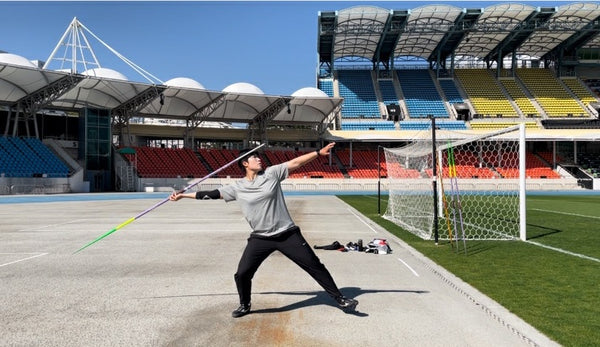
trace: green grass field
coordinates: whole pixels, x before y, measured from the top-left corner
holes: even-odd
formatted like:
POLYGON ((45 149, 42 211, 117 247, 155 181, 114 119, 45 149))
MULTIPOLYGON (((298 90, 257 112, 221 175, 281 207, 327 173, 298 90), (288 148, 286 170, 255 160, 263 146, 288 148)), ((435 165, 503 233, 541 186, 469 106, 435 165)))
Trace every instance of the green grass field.
MULTIPOLYGON (((421 239, 379 216, 377 196, 340 196, 340 198, 438 264, 470 284, 559 343, 565 346, 600 346, 600 226, 600 196, 531 196, 527 197, 527 241, 467 241, 467 254, 454 251, 449 242, 440 242, 437 246, 433 241, 421 239)), ((381 213, 385 212, 388 196, 382 196, 381 213)))

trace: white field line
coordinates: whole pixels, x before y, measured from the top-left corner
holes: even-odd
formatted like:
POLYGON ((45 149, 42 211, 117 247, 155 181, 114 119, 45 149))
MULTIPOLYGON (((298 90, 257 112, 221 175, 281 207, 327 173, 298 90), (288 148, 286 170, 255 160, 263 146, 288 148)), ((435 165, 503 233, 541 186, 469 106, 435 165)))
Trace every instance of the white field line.
POLYGON ((379 233, 376 230, 363 220, 360 216, 355 213, 350 209, 348 209, 349 212, 353 214, 356 218, 364 224, 375 233, 379 233))
POLYGON ((420 277, 420 275, 410 266, 404 261, 400 258, 396 258, 405 265, 416 277, 420 277))
POLYGON ((600 217, 594 216, 584 215, 580 214, 572 213, 557 211, 549 210, 537 209, 533 208, 532 210, 550 213, 561 214, 565 215, 581 217, 586 218, 596 219, 600 219, 600 217))
MULTIPOLYGON (((35 255, 14 261, 2 264, 0 264, 0 268, 1 267, 13 264, 27 260, 35 258, 49 254, 47 253, 36 253, 35 255)), ((0 255, 5 254, 34 254, 32 253, 0 253, 0 255)))
POLYGON ((527 240, 529 241, 525 241, 525 242, 548 249, 562 253, 573 256, 593 261, 598 262, 600 263, 600 259, 595 258, 584 255, 577 253, 572 252, 562 249, 542 244, 537 242, 531 241, 527 240))
MULTIPOLYGON (((350 209, 348 209, 353 215, 370 229, 375 233, 378 233, 375 229, 368 224, 359 216, 350 209)), ((397 259, 405 265, 416 277, 420 277, 420 275, 410 266, 404 261, 402 259, 398 258, 397 259)))
POLYGON ((43 226, 40 226, 24 229, 17 230, 20 232, 33 231, 35 231, 36 230, 50 228, 63 225, 69 224, 82 222, 87 220, 89 219, 78 219, 74 220, 61 223, 47 225, 43 226))
MULTIPOLYGON (((572 252, 562 249, 550 246, 545 245, 537 242, 531 241, 525 241, 531 244, 562 253, 581 258, 597 262, 600 262, 600 259, 595 258, 584 255, 577 253, 572 252)), ((578 217, 594 219, 600 219, 600 217, 565 212, 549 210, 539 209, 531 209, 534 210, 548 213, 552 213, 578 217)))

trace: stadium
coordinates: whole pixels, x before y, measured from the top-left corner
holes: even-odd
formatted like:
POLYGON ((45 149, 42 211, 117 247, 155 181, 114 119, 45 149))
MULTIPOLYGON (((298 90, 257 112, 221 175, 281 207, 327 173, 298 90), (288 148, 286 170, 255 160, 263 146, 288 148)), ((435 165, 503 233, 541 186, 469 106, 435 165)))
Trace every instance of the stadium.
POLYGON ((257 86, 240 80, 220 90, 207 90, 201 82, 185 76, 162 81, 113 49, 75 17, 46 60, 0 51, 0 203, 3 209, 0 258, 3 317, 3 345, 53 345, 368 346, 375 345, 538 346, 599 345, 597 279, 599 258, 597 225, 600 175, 600 3, 584 2, 544 7, 502 2, 482 8, 427 4, 414 8, 385 8, 361 5, 315 14, 317 24, 315 82, 288 95, 267 95, 257 86), (212 190, 244 177, 235 163, 243 149, 260 147, 260 158, 268 167, 337 142, 332 152, 295 171, 281 184, 291 211, 314 246, 349 241, 388 238, 391 256, 348 251, 318 251, 346 294, 361 299, 360 310, 342 315, 291 262, 265 261, 255 280, 252 315, 232 322, 228 309, 236 295, 227 269, 234 269, 249 227, 235 205, 207 201, 148 205, 176 190, 212 190), (97 61, 92 37, 140 75, 133 80, 97 61), (97 243, 127 225, 129 230, 97 243))
MULTIPOLYGON (((334 155, 293 175, 287 190, 345 190, 374 191, 378 177, 386 177, 385 165, 377 161, 378 147, 398 147, 427 135, 433 117, 440 132, 449 131, 449 137, 467 136, 523 123, 527 130, 527 174, 529 189, 593 189, 599 166, 594 157, 598 150, 599 68, 598 3, 579 3, 547 8, 502 3, 482 9, 459 8, 451 5, 429 5, 413 9, 391 10, 365 5, 318 14, 317 48, 319 63, 314 86, 303 88, 289 96, 267 95, 250 83, 235 83, 219 91, 209 91, 192 78, 178 77, 162 83, 149 83, 153 76, 130 61, 146 82, 128 81, 121 73, 99 65, 89 44, 74 50, 77 42, 87 42, 86 27, 75 18, 47 62, 31 61, 12 52, 1 53, 0 125, 3 137, 0 194, 130 191, 157 191, 185 186, 189 179, 203 177, 236 156, 238 149, 265 142, 267 162, 272 163, 319 147, 330 140, 338 142, 334 155)), ((231 167, 213 177, 212 185, 221 185, 221 179, 238 177, 240 173, 231 167)))

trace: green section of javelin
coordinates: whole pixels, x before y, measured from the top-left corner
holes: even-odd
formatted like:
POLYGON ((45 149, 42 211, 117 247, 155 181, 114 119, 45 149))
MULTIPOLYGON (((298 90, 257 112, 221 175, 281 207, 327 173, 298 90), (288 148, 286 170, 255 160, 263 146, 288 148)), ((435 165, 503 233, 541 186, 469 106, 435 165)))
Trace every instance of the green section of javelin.
POLYGON ((73 253, 77 253, 86 248, 101 240, 102 239, 118 230, 128 224, 135 220, 135 217, 133 217, 128 220, 122 223, 116 227, 87 244, 79 249, 75 252, 73 253))

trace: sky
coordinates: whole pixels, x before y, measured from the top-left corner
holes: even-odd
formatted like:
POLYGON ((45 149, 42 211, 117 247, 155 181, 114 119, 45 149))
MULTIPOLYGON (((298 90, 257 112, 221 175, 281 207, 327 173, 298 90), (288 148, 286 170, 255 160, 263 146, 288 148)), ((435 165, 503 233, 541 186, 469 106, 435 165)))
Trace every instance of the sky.
MULTIPOLYGON (((319 11, 337 11, 351 7, 365 5, 398 10, 412 9, 429 4, 447 4, 462 8, 482 8, 507 1, 425 1, 158 1, 133 1, 123 2, 109 1, 87 2, 69 1, 65 2, 45 1, 0 1, 0 50, 34 60, 47 61, 75 16, 88 29, 116 51, 163 82, 178 77, 191 78, 210 90, 219 91, 234 83, 241 82, 251 83, 269 95, 289 95, 303 87, 316 87, 316 73, 318 66, 317 35, 319 11)), ((102 67, 118 71, 132 81, 149 82, 121 61, 91 35, 85 33, 102 67)), ((556 6, 574 1, 509 1, 536 6, 556 6)), ((54 61, 49 68, 59 68, 54 61)))

